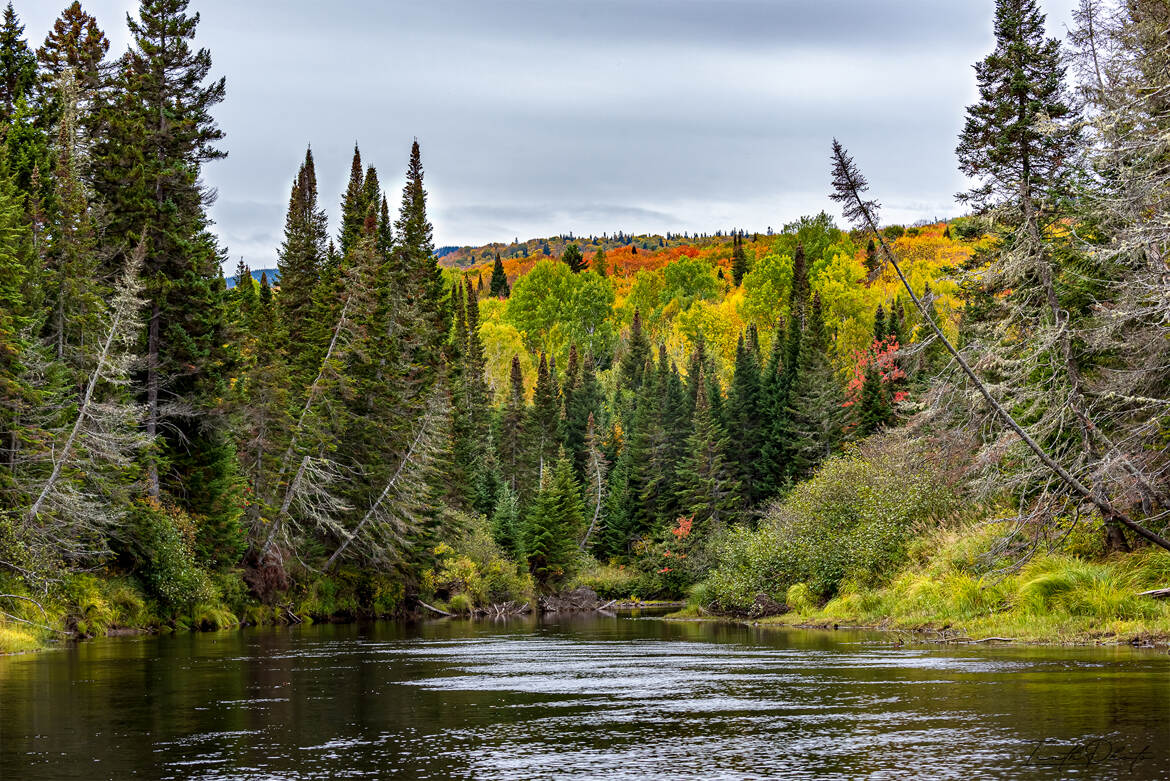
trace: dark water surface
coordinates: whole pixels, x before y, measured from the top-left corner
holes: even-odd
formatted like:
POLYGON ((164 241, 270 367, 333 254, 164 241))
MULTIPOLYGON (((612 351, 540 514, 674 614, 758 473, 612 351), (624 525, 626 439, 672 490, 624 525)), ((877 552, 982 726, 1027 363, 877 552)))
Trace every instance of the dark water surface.
POLYGON ((129 778, 634 778, 1170 778, 1170 658, 1163 650, 897 647, 879 635, 770 630, 620 617, 591 616, 538 621, 342 625, 100 640, 41 654, 0 658, 0 779, 129 778))

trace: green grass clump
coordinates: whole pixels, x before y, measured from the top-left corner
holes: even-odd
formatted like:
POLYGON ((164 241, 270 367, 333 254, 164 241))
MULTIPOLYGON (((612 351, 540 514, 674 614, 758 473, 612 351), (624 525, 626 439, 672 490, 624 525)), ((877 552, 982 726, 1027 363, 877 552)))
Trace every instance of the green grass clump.
POLYGON ((632 568, 610 564, 603 564, 590 559, 582 568, 570 584, 570 588, 587 587, 596 592, 600 598, 607 600, 621 599, 629 596, 635 592, 639 578, 639 572, 632 568))
POLYGON ((454 594, 448 603, 447 610, 450 612, 461 615, 469 615, 473 613, 475 609, 475 604, 471 597, 465 593, 454 594))
POLYGON ((240 624, 239 620, 232 612, 222 605, 214 604, 200 604, 193 610, 189 627, 203 631, 219 630, 236 627, 240 624))
POLYGON ((40 634, 34 630, 21 628, 6 622, 4 619, 0 619, 0 655, 5 654, 19 653, 36 650, 42 647, 44 643, 40 634))

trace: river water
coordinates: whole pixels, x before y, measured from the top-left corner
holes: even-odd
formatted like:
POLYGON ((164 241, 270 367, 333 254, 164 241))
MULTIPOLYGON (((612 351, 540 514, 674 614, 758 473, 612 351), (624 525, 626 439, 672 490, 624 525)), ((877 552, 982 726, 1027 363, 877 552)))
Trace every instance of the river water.
POLYGON ((546 778, 684 779, 815 778, 1170 778, 1170 657, 1163 651, 896 645, 890 635, 772 629, 595 615, 501 622, 448 620, 409 625, 388 622, 106 639, 39 654, 0 658, 0 779, 267 778, 537 779, 546 778))

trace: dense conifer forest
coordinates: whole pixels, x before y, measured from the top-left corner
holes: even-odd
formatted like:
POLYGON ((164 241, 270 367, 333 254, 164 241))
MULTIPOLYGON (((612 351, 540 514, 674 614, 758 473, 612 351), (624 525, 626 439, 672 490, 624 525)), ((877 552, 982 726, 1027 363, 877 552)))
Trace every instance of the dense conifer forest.
POLYGON ((199 18, 186 0, 141 0, 126 53, 112 53, 101 23, 73 1, 41 44, 27 39, 15 6, 5 7, 0 36, 0 651, 32 647, 64 632, 87 637, 115 627, 202 628, 347 617, 512 610, 583 585, 607 599, 688 599, 694 613, 892 620, 915 626, 965 620, 1020 634, 1170 632, 1170 609, 1144 592, 1170 587, 1170 266, 1170 10, 1160 0, 1083 1, 1067 46, 1047 37, 1037 0, 996 0, 995 50, 974 66, 980 93, 956 142, 960 169, 977 184, 961 198, 966 215, 905 226, 883 224, 858 162, 825 138, 825 178, 848 223, 822 212, 784 225, 648 235, 559 236, 436 250, 419 140, 402 139, 402 160, 371 163, 356 145, 344 193, 321 193, 311 148, 290 175, 287 215, 272 275, 238 265, 229 288, 201 173, 227 153, 215 112, 230 87, 199 40, 199 18))

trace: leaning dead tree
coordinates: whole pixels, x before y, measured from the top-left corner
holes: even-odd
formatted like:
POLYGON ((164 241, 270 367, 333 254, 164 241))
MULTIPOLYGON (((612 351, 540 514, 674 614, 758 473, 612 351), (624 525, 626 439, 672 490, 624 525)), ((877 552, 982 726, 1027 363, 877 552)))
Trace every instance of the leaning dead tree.
POLYGON ((29 502, 22 519, 20 537, 36 559, 76 559, 99 552, 88 547, 86 541, 95 541, 93 547, 99 548, 105 543, 96 543, 117 530, 128 486, 124 475, 136 454, 150 442, 141 430, 142 408, 131 398, 128 388, 135 361, 134 349, 141 323, 140 271, 146 254, 141 244, 129 257, 109 307, 107 325, 92 367, 77 401, 76 413, 69 424, 55 434, 51 444, 49 473, 26 488, 29 502))
POLYGON ((896 258, 878 228, 877 213, 880 207, 877 200, 865 198, 870 186, 843 145, 833 139, 833 192, 830 197, 842 204, 844 216, 853 224, 869 233, 876 241, 886 262, 893 268, 925 322, 984 400, 996 418, 1016 435, 1046 469, 1081 500, 1095 506, 1106 521, 1120 524, 1151 543, 1170 551, 1170 541, 1135 521, 1118 509, 1107 495, 1098 487, 1087 485, 1054 459, 1019 423, 1000 403, 964 357, 949 340, 906 278, 896 258))

